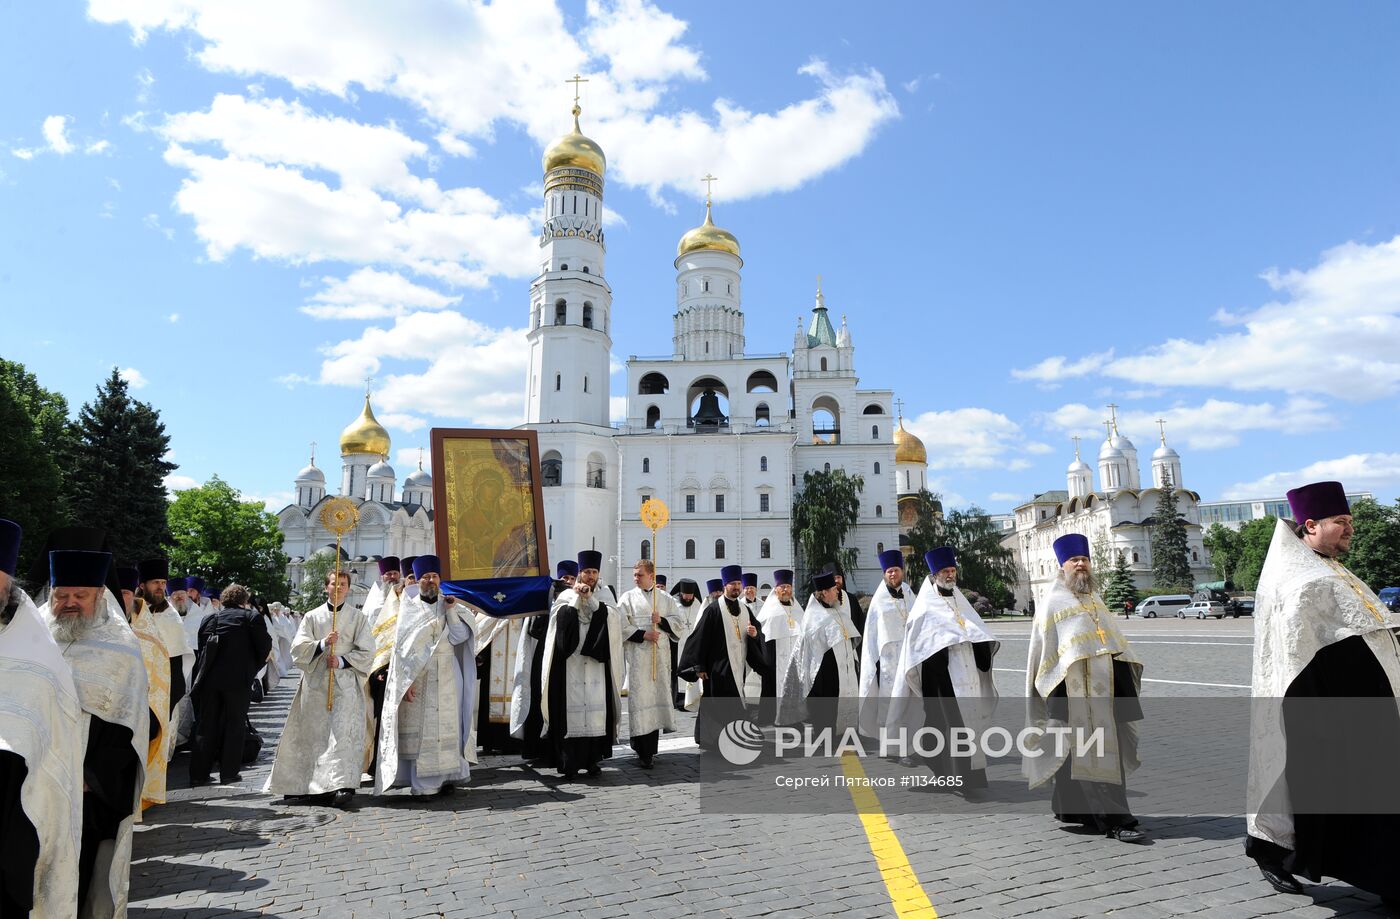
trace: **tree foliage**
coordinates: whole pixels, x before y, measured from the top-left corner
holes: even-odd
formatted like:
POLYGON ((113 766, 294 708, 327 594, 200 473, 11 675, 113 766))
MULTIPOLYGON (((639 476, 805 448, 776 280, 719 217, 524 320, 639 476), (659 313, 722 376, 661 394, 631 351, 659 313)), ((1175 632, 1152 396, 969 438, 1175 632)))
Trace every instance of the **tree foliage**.
POLYGON ((914 521, 907 536, 911 550, 906 559, 906 578, 917 588, 929 573, 924 560, 925 553, 945 544, 941 496, 921 488, 914 498, 914 521))
POLYGON ((42 444, 28 412, 16 397, 8 381, 0 378, 0 430, 6 431, 4 449, 0 451, 0 514, 14 520, 23 530, 18 571, 29 572, 34 553, 43 545, 44 534, 61 523, 58 514, 61 479, 58 465, 42 444))
POLYGON ((1228 584, 1236 583, 1236 571, 1239 565, 1242 546, 1240 534, 1236 531, 1216 522, 1205 533, 1203 539, 1204 546, 1210 554, 1212 565, 1219 578, 1228 584))
POLYGON ((1251 591, 1256 589, 1263 566, 1276 526, 1277 519, 1271 515, 1244 523, 1238 534, 1239 557, 1235 570, 1234 582, 1238 590, 1251 591))
POLYGON ((1400 586, 1400 501, 1394 506, 1380 504, 1374 500, 1364 499, 1351 503, 1354 531, 1350 547, 1343 560, 1349 569, 1376 592, 1386 586, 1400 586))
POLYGON ((292 586, 290 605, 299 612, 305 613, 328 601, 325 586, 326 578, 334 568, 335 562, 334 555, 328 552, 313 554, 302 563, 300 573, 300 582, 292 586))
POLYGON ((274 515, 266 511, 260 501, 244 501, 239 491, 215 475, 202 486, 180 491, 168 509, 168 522, 171 535, 169 557, 173 574, 203 576, 210 585, 222 587, 235 581, 267 600, 286 601, 290 589, 285 576, 288 560, 282 550, 283 540, 274 515))
POLYGON ((1153 561, 1154 591, 1161 593, 1191 592, 1195 586, 1191 572, 1185 520, 1179 510, 1174 488, 1169 480, 1160 490, 1155 511, 1155 522, 1151 538, 1153 561))
POLYGON ((155 408, 131 398, 127 384, 114 367, 93 401, 84 405, 80 411, 66 487, 68 505, 73 521, 106 530, 117 559, 129 563, 161 554, 168 540, 166 476, 176 467, 166 459, 170 440, 155 408))
POLYGON ((1003 544, 1002 535, 985 511, 977 505, 970 505, 967 509, 948 512, 944 517, 946 544, 954 547, 958 558, 960 586, 988 597, 995 609, 1005 609, 1014 605, 1013 590, 1017 577, 1014 552, 1003 544))
POLYGON ((1112 566, 1107 575, 1103 592, 1103 598, 1109 609, 1118 612, 1123 611, 1127 603, 1131 602, 1135 607, 1139 599, 1139 595, 1125 552, 1118 551, 1112 566))
POLYGON ((857 523, 864 480, 859 474, 851 475, 839 467, 828 471, 809 471, 804 474, 801 489, 793 498, 792 519, 792 535, 796 551, 796 573, 799 583, 805 584, 812 573, 831 563, 836 563, 845 572, 855 567, 856 550, 844 546, 845 538, 857 523))

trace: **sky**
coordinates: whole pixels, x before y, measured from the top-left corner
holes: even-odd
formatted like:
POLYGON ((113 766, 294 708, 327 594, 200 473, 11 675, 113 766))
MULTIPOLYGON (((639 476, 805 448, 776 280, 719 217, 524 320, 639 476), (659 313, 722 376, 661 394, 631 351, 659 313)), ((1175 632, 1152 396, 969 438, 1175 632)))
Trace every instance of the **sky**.
POLYGON ((528 287, 537 265, 542 149, 570 127, 571 75, 582 73, 583 130, 607 152, 607 279, 614 292, 612 397, 621 405, 627 356, 670 353, 676 240, 703 217, 704 174, 715 173, 715 220, 741 239, 748 351, 790 351, 795 317, 809 314, 819 273, 832 318, 848 317, 862 386, 894 389, 930 455, 930 481, 948 503, 1004 512, 1036 492, 1063 488, 1076 434, 1093 464, 1111 402, 1146 466, 1163 418, 1187 486, 1207 500, 1278 496, 1291 486, 1329 477, 1390 502, 1400 494, 1400 118, 1400 7, 1391 4, 837 3, 466 2, 93 0, 4 6, 0 46, 0 351, 79 406, 114 366, 160 411, 171 437, 174 489, 218 476, 278 509, 311 450, 336 481, 338 432, 358 414, 367 376, 401 477, 414 467, 432 426, 512 426, 523 421, 528 287))

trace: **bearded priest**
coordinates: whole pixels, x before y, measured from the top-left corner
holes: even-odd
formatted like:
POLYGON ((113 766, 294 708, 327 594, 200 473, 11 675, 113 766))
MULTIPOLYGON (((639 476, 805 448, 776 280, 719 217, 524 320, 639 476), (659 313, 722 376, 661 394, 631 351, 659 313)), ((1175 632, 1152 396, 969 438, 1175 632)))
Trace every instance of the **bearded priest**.
POLYGON ((879 553, 878 557, 884 575, 871 600, 865 621, 859 665, 859 692, 861 700, 859 714, 859 732, 866 737, 879 738, 889 712, 889 700, 898 681, 898 667, 908 619, 913 603, 913 591, 904 584, 905 563, 903 553, 897 548, 879 553))
POLYGON ((840 733, 854 726, 859 687, 855 643, 860 637, 844 603, 837 573, 830 570, 813 577, 813 590, 804 612, 801 631, 784 677, 779 716, 782 724, 808 720, 817 728, 833 728, 840 733), (805 704, 806 699, 831 699, 814 710, 805 704))
POLYGON ((1127 803, 1126 776, 1139 766, 1136 722, 1142 718, 1139 702, 1142 666, 1098 593, 1092 570, 1088 538, 1080 534, 1064 534, 1052 544, 1061 568, 1032 624, 1027 669, 1027 697, 1031 723, 1038 728, 1067 725, 1072 732, 1068 743, 1044 749, 1056 739, 1044 734, 1039 756, 1026 755, 1022 768, 1032 790, 1053 779, 1052 809, 1061 822, 1082 824, 1121 842, 1140 843, 1147 841, 1127 803), (1100 756, 1091 743, 1082 754, 1075 736, 1090 737, 1093 729, 1107 727, 1100 756))
POLYGON ((681 652, 678 663, 680 678, 700 687, 699 695, 689 688, 686 695, 687 708, 700 704, 695 727, 695 741, 703 749, 714 749, 723 729, 735 713, 712 714, 699 697, 739 699, 745 708, 754 708, 760 703, 762 677, 773 665, 767 656, 765 639, 742 600, 742 567, 730 564, 722 569, 720 578, 709 581, 708 587, 721 589, 720 595, 708 603, 681 652))

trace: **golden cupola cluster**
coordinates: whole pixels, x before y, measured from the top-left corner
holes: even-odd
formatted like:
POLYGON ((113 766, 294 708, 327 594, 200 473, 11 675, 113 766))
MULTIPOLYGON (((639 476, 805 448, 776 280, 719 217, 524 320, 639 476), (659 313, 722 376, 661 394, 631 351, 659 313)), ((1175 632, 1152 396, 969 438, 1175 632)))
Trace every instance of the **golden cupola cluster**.
POLYGON ((377 420, 371 408, 370 396, 366 394, 364 405, 359 417, 344 429, 340 437, 340 447, 342 455, 351 454, 368 454, 386 457, 391 453, 391 443, 389 433, 377 420))
POLYGON ((925 446, 921 440, 914 434, 905 430, 901 418, 893 436, 893 440, 896 447, 896 463, 912 463, 927 466, 927 454, 925 446))

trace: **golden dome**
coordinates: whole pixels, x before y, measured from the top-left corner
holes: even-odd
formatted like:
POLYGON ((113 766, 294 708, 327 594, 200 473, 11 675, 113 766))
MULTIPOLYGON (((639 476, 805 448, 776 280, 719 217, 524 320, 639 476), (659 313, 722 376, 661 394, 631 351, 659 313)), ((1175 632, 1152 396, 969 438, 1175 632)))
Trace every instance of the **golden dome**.
POLYGON ((600 146, 595 142, 581 133, 578 119, 581 111, 577 104, 573 107, 574 123, 573 131, 557 139, 545 150, 542 160, 542 165, 545 175, 558 168, 571 167, 585 169, 601 177, 605 173, 606 158, 600 146))
POLYGON ((699 250, 720 251, 740 257, 740 247, 737 238, 727 230, 717 227, 712 221, 710 205, 707 201, 705 219, 702 225, 687 232, 680 240, 677 251, 677 257, 699 250))
POLYGON ((896 463, 914 463, 927 466, 927 453, 923 442, 915 435, 905 430, 901 418, 893 437, 896 448, 896 463))
POLYGON ((362 412, 357 419, 344 429, 340 438, 341 454, 367 454, 386 456, 390 453, 391 442, 388 432, 376 419, 371 408, 369 395, 367 394, 362 412))

